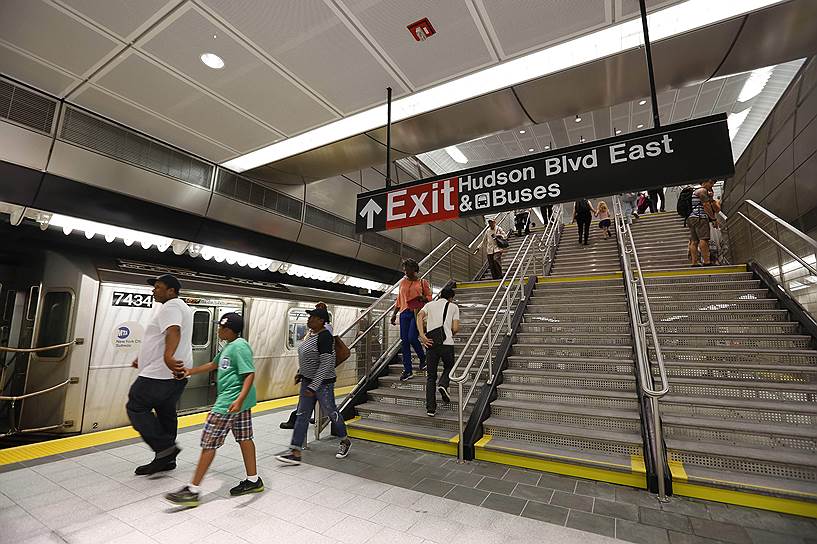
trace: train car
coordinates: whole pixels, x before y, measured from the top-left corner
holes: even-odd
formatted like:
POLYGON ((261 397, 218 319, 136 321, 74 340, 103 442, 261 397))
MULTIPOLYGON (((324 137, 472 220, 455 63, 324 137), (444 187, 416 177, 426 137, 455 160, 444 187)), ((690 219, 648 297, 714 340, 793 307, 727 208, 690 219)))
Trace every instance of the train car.
MULTIPOLYGON (((92 258, 46 249, 37 260, 0 266, 0 305, 0 345, 20 348, 68 345, 34 353, 18 352, 0 353, 0 396, 32 396, 14 401, 0 401, 0 435, 16 436, 88 433, 130 424, 124 410, 128 389, 138 373, 131 365, 138 353, 144 330, 157 307, 146 279, 165 273, 174 273, 183 284, 180 296, 193 310, 194 366, 211 361, 219 348, 215 322, 221 314, 234 310, 245 317, 245 336, 254 349, 258 401, 298 394, 293 379, 298 365, 297 348, 306 333, 306 311, 322 300, 327 304, 335 331, 341 331, 353 322, 375 298, 325 290, 234 278, 124 259, 92 258)), ((203 412, 215 401, 215 375, 200 374, 191 378, 179 403, 179 413, 203 412)), ((338 368, 338 387, 354 384, 358 380, 357 357, 353 356, 338 368)))

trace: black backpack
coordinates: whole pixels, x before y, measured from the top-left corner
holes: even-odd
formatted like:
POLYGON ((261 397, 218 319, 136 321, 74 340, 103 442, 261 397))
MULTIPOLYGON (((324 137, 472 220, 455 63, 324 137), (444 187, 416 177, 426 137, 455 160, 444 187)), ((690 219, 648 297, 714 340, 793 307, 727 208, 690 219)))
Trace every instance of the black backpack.
POLYGON ((677 205, 677 212, 680 217, 687 218, 692 212, 692 199, 694 188, 692 187, 684 187, 679 195, 677 205))
POLYGON ((575 205, 576 207, 576 215, 591 215, 591 209, 589 201, 586 199, 581 199, 576 201, 575 205))

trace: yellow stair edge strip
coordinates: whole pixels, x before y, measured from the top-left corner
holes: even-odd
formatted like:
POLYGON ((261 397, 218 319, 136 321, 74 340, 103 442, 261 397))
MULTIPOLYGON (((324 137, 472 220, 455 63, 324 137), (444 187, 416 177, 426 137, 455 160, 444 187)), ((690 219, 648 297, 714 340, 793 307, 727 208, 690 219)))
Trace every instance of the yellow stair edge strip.
POLYGON ((426 437, 423 435, 407 434, 393 434, 391 431, 385 432, 356 427, 352 424, 357 418, 347 426, 347 431, 350 437, 376 442, 426 451, 456 456, 458 452, 457 440, 457 436, 453 437, 446 442, 439 442, 432 439, 437 437, 426 437))
POLYGON ((577 282, 578 281, 590 281, 610 279, 620 279, 623 277, 621 271, 612 273, 593 275, 565 276, 560 277, 554 276, 539 276, 537 279, 537 284, 548 283, 577 282))
POLYGON ((690 483, 673 481, 673 494, 718 502, 789 514, 793 514, 817 519, 817 503, 792 499, 759 494, 742 491, 725 489, 690 483))
MULTIPOLYGON (((45 457, 79 450, 91 447, 109 444, 140 436, 131 426, 78 435, 55 439, 45 442, 14 447, 0 450, 0 465, 4 465, 24 461, 28 461, 45 457)), ((298 396, 290 396, 272 400, 259 402, 253 410, 254 414, 285 407, 297 405, 298 396)), ((202 412, 178 417, 178 425, 179 429, 198 425, 204 423, 209 412, 202 412)), ((344 395, 352 391, 353 385, 336 389, 336 395, 344 395)))
MULTIPOLYGON (((495 281, 473 282, 457 282, 457 289, 473 289, 489 287, 498 287, 500 283, 499 279, 495 281)), ((511 281, 507 280, 503 283, 507 285, 511 281)))
POLYGON ((665 270, 655 270, 644 272, 644 277, 679 276, 711 275, 716 274, 726 274, 744 272, 748 270, 747 265, 732 265, 728 266, 705 267, 685 269, 665 270))
POLYGON ((519 450, 519 453, 510 453, 487 450, 483 447, 490 439, 482 443, 485 437, 476 444, 475 455, 476 459, 490 462, 576 477, 592 480, 601 481, 639 488, 646 488, 643 459, 640 463, 634 461, 630 466, 617 465, 630 470, 630 472, 614 470, 575 464, 559 461, 543 459, 526 455, 524 450, 519 450))

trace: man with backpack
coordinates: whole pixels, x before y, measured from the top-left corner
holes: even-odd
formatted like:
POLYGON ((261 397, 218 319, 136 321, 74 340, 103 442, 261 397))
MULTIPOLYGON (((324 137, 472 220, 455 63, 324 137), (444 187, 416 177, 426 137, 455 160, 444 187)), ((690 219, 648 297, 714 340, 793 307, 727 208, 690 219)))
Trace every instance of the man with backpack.
MULTIPOLYGON (((701 187, 692 191, 690 199, 691 200, 690 211, 686 219, 686 225, 690 232, 689 247, 691 266, 695 267, 702 266, 709 266, 713 264, 710 259, 709 243, 710 235, 710 222, 716 221, 717 207, 713 194, 714 180, 707 180, 702 183, 701 187)), ((682 204, 679 197, 679 213, 681 213, 682 204)))
POLYGON ((454 335, 459 331, 459 308, 453 301, 455 294, 453 286, 447 284, 442 290, 438 300, 428 303, 418 314, 418 324, 421 342, 427 349, 427 359, 426 408, 428 417, 435 417, 437 408, 436 395, 437 391, 445 403, 450 403, 450 396, 448 391, 449 375, 454 364, 454 335), (438 364, 441 359, 443 363, 442 375, 437 383, 438 364))

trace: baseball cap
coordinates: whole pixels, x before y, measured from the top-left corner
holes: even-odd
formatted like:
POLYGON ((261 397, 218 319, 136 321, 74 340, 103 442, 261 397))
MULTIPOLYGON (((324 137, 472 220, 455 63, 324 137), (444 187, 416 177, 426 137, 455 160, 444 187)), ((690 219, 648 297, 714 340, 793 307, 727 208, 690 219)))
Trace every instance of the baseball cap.
POLYGON ((243 330, 244 322, 243 318, 240 314, 233 312, 228 312, 230 313, 225 313, 217 323, 221 326, 227 328, 231 330, 237 334, 240 334, 243 330))
POLYGON ((330 317, 327 310, 324 308, 316 308, 311 310, 307 310, 307 313, 311 316, 316 316, 324 320, 324 322, 330 322, 330 317))
POLYGON ((170 274, 164 274, 155 278, 151 278, 147 280, 148 284, 153 286, 156 282, 160 282, 164 283, 167 287, 175 289, 178 294, 181 289, 181 285, 178 279, 174 276, 170 274))

